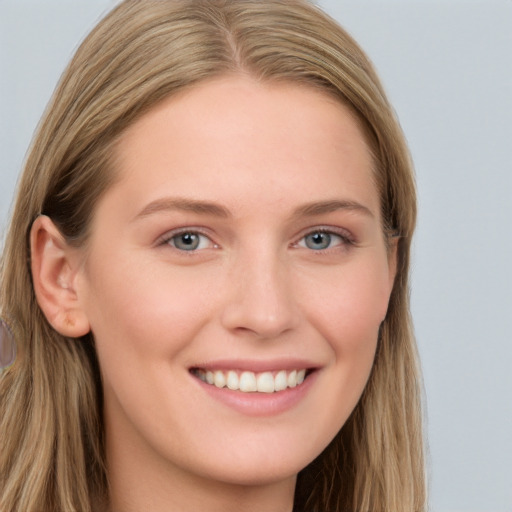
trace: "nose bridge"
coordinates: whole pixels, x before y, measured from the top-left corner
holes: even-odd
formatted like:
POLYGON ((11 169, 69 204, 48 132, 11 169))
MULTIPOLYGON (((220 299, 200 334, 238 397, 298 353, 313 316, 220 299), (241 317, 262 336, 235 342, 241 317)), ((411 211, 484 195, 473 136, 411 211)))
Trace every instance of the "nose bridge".
POLYGON ((290 274, 285 258, 280 257, 279 251, 271 246, 261 247, 241 255, 236 262, 228 285, 230 292, 223 313, 223 323, 227 329, 250 332, 262 338, 274 338, 296 326, 298 319, 298 312, 291 289, 290 274))

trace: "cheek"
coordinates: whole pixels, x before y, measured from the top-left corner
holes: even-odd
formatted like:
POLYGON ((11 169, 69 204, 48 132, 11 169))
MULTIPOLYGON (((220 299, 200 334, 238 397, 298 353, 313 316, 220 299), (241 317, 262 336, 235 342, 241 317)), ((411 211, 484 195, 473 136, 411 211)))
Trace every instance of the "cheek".
POLYGON ((173 271, 167 266, 161 271, 157 271, 156 266, 143 266, 134 261, 125 261, 122 265, 110 266, 108 273, 101 265, 90 270, 87 309, 92 330, 95 337, 99 357, 105 361, 122 359, 126 361, 131 357, 139 361, 160 356, 168 358, 174 355, 184 348, 208 320, 212 294, 208 291, 214 288, 214 284, 198 276, 191 276, 188 270, 173 271))
POLYGON ((309 322, 328 344, 331 355, 329 365, 319 377, 323 383, 322 406, 318 411, 317 424, 323 427, 315 434, 319 443, 323 440, 333 438, 343 426, 355 408, 363 392, 372 369, 377 345, 379 328, 386 311, 388 298, 387 281, 380 272, 373 271, 371 267, 366 267, 364 274, 356 272, 354 267, 351 272, 340 272, 324 285, 322 293, 309 293, 307 310, 309 322))
POLYGON ((309 321, 328 343, 331 353, 330 371, 325 374, 329 376, 329 383, 326 387, 329 391, 328 398, 335 407, 325 408, 324 425, 331 425, 333 436, 348 418, 359 400, 369 377, 373 365, 378 339, 380 325, 386 314, 389 297, 389 276, 385 262, 375 259, 370 261, 341 268, 327 280, 323 281, 324 285, 320 294, 318 287, 314 288, 315 294, 309 293, 309 305, 308 309, 309 321))
POLYGON ((304 307, 308 312, 310 321, 323 335, 330 343, 335 353, 373 353, 380 325, 385 317, 388 305, 390 291, 389 276, 387 266, 378 260, 367 264, 356 264, 342 268, 323 281, 323 286, 308 286, 308 305, 304 307))

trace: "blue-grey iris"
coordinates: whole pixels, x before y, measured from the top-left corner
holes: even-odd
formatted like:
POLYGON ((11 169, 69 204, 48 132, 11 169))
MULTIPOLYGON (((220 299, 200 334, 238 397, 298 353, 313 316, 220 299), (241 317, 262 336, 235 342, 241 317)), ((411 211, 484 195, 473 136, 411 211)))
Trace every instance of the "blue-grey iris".
POLYGON ((200 241, 200 237, 197 233, 185 232, 187 233, 182 233, 173 237, 173 243, 176 248, 182 250, 187 251, 191 251, 195 250, 199 247, 200 241))
POLYGON ((310 234, 305 237, 305 242, 306 246, 310 249, 317 250, 322 250, 326 249, 330 246, 331 242, 331 236, 329 233, 319 232, 315 232, 310 234))

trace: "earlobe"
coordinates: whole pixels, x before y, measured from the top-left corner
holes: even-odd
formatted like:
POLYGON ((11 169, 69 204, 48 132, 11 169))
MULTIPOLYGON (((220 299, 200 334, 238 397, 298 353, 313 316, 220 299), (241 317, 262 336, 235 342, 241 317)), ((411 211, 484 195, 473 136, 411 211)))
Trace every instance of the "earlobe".
POLYGON ((70 247, 50 218, 46 216, 39 216, 33 223, 30 235, 32 277, 37 301, 48 321, 56 331, 65 336, 72 337, 80 337, 90 332, 90 327, 87 317, 80 304, 76 288, 77 282, 77 276, 80 269, 80 261, 76 249, 70 247))

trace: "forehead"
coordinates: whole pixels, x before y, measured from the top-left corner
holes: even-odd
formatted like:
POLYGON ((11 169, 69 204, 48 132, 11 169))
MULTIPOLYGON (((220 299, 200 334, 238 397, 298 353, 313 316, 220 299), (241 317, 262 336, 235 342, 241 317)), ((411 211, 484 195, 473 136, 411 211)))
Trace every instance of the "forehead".
POLYGON ((274 201, 289 195, 291 190, 302 191, 301 201, 318 194, 356 193, 378 211, 371 154, 358 121, 349 109, 330 94, 313 87, 286 82, 268 83, 241 76, 228 76, 200 83, 161 102, 127 129, 116 148, 116 165, 122 187, 127 195, 125 200, 135 205, 143 195, 145 201, 154 200, 164 192, 192 195, 200 199, 222 199, 230 196, 261 204, 261 194, 269 196, 270 187, 274 201))

